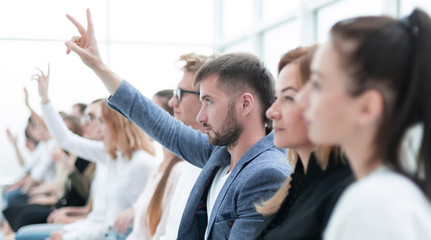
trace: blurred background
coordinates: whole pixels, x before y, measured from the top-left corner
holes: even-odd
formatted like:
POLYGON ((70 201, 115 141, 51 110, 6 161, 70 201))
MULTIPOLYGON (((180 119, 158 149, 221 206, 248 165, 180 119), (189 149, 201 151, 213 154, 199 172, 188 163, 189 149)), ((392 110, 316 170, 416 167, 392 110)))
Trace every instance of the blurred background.
POLYGON ((191 52, 203 54, 235 52, 239 51, 252 52, 263 60, 275 76, 277 64, 281 55, 287 51, 298 46, 325 42, 328 37, 328 30, 337 20, 360 15, 387 15, 397 18, 407 15, 417 6, 431 14, 431 0, 156 0, 76 0, 72 1, 60 0, 0 0, 0 72, 1 76, 0 99, 0 181, 17 175, 21 172, 12 146, 6 137, 6 128, 10 128, 12 132, 17 135, 21 149, 25 155, 24 138, 24 130, 29 113, 24 104, 23 86, 27 88, 30 96, 30 105, 40 113, 40 100, 37 93, 37 83, 31 80, 31 75, 37 73, 36 67, 46 71, 49 62, 51 69, 50 96, 57 109, 69 113, 73 104, 79 102, 88 103, 95 99, 109 96, 107 92, 94 73, 87 68, 75 54, 66 55, 64 41, 79 33, 64 15, 68 13, 86 25, 85 9, 90 7, 101 54, 105 61, 115 72, 138 88, 145 95, 150 97, 159 90, 169 88, 174 89, 182 74, 176 61, 179 55, 191 52))

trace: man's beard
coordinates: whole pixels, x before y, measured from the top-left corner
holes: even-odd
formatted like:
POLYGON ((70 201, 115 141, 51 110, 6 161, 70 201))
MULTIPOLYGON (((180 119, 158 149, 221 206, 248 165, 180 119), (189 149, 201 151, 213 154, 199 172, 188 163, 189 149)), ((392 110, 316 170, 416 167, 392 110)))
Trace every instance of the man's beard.
MULTIPOLYGON (((214 134, 214 137, 211 137, 208 133, 209 139, 209 143, 213 145, 224 146, 231 148, 237 145, 239 138, 242 133, 244 129, 242 125, 238 122, 238 120, 235 115, 234 106, 231 106, 223 123, 221 127, 221 130, 217 132, 213 130, 214 134)), ((209 125, 204 123, 204 126, 209 126, 209 125)))

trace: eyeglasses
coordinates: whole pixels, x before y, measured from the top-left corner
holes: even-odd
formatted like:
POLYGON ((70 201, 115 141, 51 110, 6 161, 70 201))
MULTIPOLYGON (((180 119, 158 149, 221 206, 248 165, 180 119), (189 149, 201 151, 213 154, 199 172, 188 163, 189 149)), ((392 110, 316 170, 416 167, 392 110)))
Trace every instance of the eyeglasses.
POLYGON ((198 95, 199 97, 200 93, 201 92, 186 90, 179 88, 175 90, 174 89, 173 93, 176 98, 179 104, 182 100, 182 97, 184 93, 188 93, 198 95))
POLYGON ((84 123, 88 123, 92 122, 95 118, 95 116, 91 113, 89 113, 81 117, 81 122, 84 123))

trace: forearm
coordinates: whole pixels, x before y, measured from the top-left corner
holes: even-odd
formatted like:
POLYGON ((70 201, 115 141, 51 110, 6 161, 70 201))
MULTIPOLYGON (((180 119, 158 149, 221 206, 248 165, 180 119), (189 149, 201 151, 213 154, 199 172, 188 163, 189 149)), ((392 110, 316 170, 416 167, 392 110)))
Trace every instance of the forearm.
POLYGON ((23 184, 22 187, 22 192, 27 193, 30 189, 31 188, 36 185, 39 184, 31 177, 27 179, 26 180, 23 184))
POLYGON ((69 130, 59 114, 55 110, 51 102, 46 103, 42 103, 42 113, 47 125, 48 129, 58 145, 62 148, 76 155, 91 161, 99 162, 100 160, 105 161, 105 152, 104 147, 102 142, 86 139, 77 135, 73 133, 69 130))
POLYGON ((186 160, 197 166, 202 167, 208 159, 213 149, 207 140, 207 136, 198 131, 186 126, 180 121, 172 117, 165 111, 155 104, 149 99, 144 96, 135 88, 126 81, 123 81, 115 93, 109 98, 108 103, 109 106, 123 115, 133 122, 148 134, 148 135, 181 158, 186 160))
POLYGON ((112 71, 102 62, 100 62, 92 67, 92 69, 96 74, 102 81, 106 88, 110 93, 111 95, 114 94, 120 85, 122 80, 119 76, 112 71))
POLYGON ((53 183, 44 183, 34 188, 31 192, 32 195, 42 194, 49 195, 56 195, 58 188, 57 184, 53 183))
POLYGON ((83 206, 79 207, 71 206, 73 207, 68 207, 60 208, 64 211, 66 211, 66 214, 69 216, 85 216, 89 213, 90 209, 89 206, 83 206))
POLYGON ((23 166, 24 166, 25 162, 23 155, 22 156, 21 152, 16 144, 15 143, 14 147, 17 157, 18 160, 20 165, 23 166))

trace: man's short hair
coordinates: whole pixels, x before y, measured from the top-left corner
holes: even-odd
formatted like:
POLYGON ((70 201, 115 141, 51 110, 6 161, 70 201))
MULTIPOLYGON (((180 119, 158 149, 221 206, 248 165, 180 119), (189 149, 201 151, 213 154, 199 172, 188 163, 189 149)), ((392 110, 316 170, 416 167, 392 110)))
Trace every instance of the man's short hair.
POLYGON ((215 58, 220 55, 215 53, 214 54, 207 56, 194 53, 186 53, 188 54, 184 54, 179 57, 178 61, 183 62, 184 62, 184 65, 180 68, 184 71, 188 71, 194 73, 195 73, 207 62, 215 58))
POLYGON ((245 92, 249 92, 254 95, 260 105, 262 120, 269 129, 271 126, 271 121, 267 119, 265 114, 267 109, 271 106, 275 99, 275 89, 273 76, 263 63, 257 57, 252 54, 246 53, 230 53, 218 57, 204 64, 195 75, 194 85, 197 86, 202 82, 204 78, 214 75, 218 76, 217 85, 220 89, 224 90, 231 98, 236 97, 245 92))

